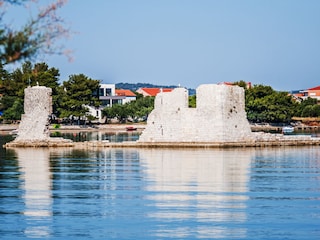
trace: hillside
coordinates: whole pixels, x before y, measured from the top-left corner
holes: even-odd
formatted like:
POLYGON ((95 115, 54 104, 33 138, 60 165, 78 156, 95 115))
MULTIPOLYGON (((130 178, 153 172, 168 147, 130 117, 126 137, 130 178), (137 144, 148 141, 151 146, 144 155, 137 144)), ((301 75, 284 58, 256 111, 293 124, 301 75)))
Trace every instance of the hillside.
MULTIPOLYGON (((168 86, 162 85, 156 85, 148 83, 116 83, 115 86, 118 89, 130 89, 132 91, 136 91, 137 89, 145 87, 146 88, 175 88, 179 86, 171 85, 166 85, 168 86)), ((189 93, 189 95, 195 95, 195 89, 188 89, 189 93)))

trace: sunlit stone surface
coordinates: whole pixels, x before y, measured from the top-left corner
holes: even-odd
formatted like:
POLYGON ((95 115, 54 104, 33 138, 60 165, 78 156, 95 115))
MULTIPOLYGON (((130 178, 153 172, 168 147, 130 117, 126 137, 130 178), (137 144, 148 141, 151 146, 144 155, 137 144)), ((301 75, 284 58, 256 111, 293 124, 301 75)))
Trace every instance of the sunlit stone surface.
POLYGON ((72 141, 67 139, 59 138, 50 138, 49 129, 49 117, 52 112, 52 89, 42 86, 35 86, 33 87, 29 87, 25 89, 24 108, 24 112, 25 112, 22 116, 21 122, 19 126, 17 138, 13 141, 6 144, 6 147, 40 147, 73 146, 72 141))
POLYGON ((49 138, 49 132, 48 128, 49 124, 49 116, 52 112, 52 98, 51 96, 52 92, 51 88, 49 88, 42 86, 37 86, 33 87, 29 87, 25 89, 25 93, 24 108, 25 113, 22 117, 21 122, 19 126, 19 134, 17 140, 43 140, 49 138))
POLYGON ((244 98, 244 89, 238 86, 232 86, 211 84, 200 85, 197 89, 197 104, 196 108, 188 108, 188 91, 183 88, 177 88, 170 92, 162 92, 157 95, 155 101, 155 107, 148 118, 147 126, 139 140, 141 142, 225 142, 242 141, 250 139, 252 133, 246 116, 244 98))

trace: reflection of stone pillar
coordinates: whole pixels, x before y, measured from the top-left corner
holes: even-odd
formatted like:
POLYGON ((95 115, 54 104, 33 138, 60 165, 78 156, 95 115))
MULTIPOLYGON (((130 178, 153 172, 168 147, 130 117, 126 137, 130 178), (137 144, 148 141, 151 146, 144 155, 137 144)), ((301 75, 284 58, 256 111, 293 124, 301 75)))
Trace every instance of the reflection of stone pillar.
POLYGON ((52 99, 51 95, 52 91, 51 89, 43 86, 37 86, 33 87, 29 87, 25 89, 24 109, 25 113, 22 117, 21 122, 19 126, 19 134, 16 140, 41 140, 49 138, 49 133, 48 129, 49 123, 49 116, 52 112, 52 99))
MULTIPOLYGON (((246 220, 246 212, 245 212, 247 197, 248 170, 253 152, 249 149, 242 149, 222 150, 218 149, 202 150, 169 150, 161 149, 161 151, 157 150, 141 150, 141 161, 146 167, 146 173, 151 184, 147 186, 147 190, 157 193, 149 195, 157 208, 149 217, 168 222, 180 220, 201 222, 201 228, 194 229, 193 226, 185 232, 197 232, 199 238, 224 237, 238 237, 245 238, 246 234, 246 229, 239 227, 233 227, 231 230, 226 227, 219 227, 219 223, 228 221, 235 224, 246 220)), ((170 236, 181 237, 189 237, 184 235, 179 236, 179 229, 172 229, 169 225, 165 232, 158 231, 159 237, 166 233, 170 236)))
POLYGON ((45 226, 31 224, 40 219, 43 221, 51 219, 52 211, 51 179, 51 174, 49 170, 49 150, 44 148, 39 148, 35 149, 31 148, 17 148, 16 151, 21 169, 22 175, 21 175, 24 181, 24 185, 22 187, 25 191, 24 199, 25 203, 25 209, 24 213, 27 217, 27 220, 30 224, 25 230, 26 236, 30 237, 45 238, 50 236, 50 230, 47 223, 45 226))

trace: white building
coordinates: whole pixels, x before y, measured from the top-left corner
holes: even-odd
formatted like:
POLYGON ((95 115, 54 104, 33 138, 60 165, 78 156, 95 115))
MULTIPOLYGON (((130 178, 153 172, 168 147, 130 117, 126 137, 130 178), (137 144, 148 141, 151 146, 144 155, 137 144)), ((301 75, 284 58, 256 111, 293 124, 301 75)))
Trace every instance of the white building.
POLYGON ((123 104, 136 100, 136 96, 133 92, 129 90, 119 89, 115 89, 115 84, 100 84, 99 92, 98 93, 101 104, 99 107, 88 106, 89 110, 89 114, 97 118, 100 123, 104 123, 105 120, 102 115, 102 110, 107 107, 111 107, 116 104, 123 104))

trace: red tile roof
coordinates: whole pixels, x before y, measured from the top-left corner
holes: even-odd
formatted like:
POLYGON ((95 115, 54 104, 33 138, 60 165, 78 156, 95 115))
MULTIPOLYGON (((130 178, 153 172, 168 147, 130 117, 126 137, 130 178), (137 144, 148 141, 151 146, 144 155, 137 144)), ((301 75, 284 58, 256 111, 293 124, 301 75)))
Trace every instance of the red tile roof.
POLYGON ((170 88, 141 88, 141 90, 142 90, 150 96, 156 96, 162 89, 162 92, 170 92, 174 89, 170 88))
POLYGON ((124 89, 116 89, 115 92, 116 95, 119 96, 135 97, 137 95, 135 94, 130 90, 124 89))
POLYGON ((318 86, 313 88, 307 89, 310 90, 320 90, 320 86, 318 86))
POLYGON ((234 84, 235 83, 227 82, 222 82, 217 84, 222 85, 224 85, 233 86, 234 84))

